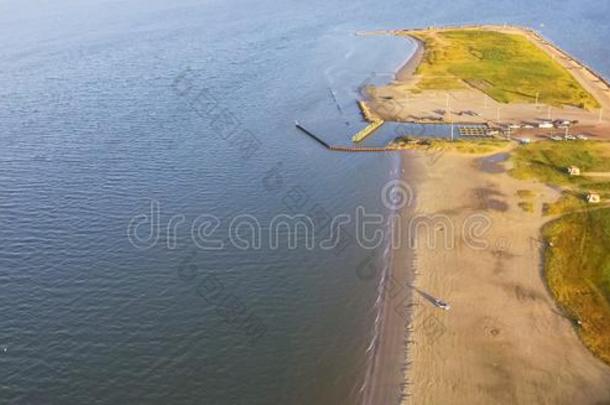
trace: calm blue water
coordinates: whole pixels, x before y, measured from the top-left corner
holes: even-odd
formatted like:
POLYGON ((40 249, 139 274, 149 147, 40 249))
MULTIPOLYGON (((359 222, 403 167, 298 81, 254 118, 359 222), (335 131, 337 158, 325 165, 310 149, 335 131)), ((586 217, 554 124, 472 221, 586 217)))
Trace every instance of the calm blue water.
POLYGON ((272 248, 266 241, 259 249, 240 249, 227 243, 230 220, 240 214, 253 215, 267 232, 274 215, 325 211, 328 215, 353 214, 358 205, 387 214, 380 198, 382 186, 400 173, 397 155, 327 153, 292 126, 296 118, 333 143, 345 143, 362 124, 352 101, 359 85, 392 72, 413 51, 409 42, 394 38, 353 36, 359 30, 476 22, 515 23, 536 26, 548 37, 610 77, 608 4, 595 1, 534 2, 518 1, 359 1, 355 2, 187 1, 34 1, 0 2, 0 403, 63 404, 67 403, 359 404, 372 351, 366 351, 373 339, 378 280, 389 262, 385 245, 368 251, 351 242, 342 250, 272 248), (224 244, 221 250, 202 249, 191 239, 189 225, 205 223, 201 215, 214 215, 221 224, 208 238, 224 244), (138 228, 142 250, 129 242, 127 229, 132 218, 159 217, 148 241, 144 227, 138 228), (378 271, 371 277, 359 277, 357 270, 368 257, 378 271), (255 140, 256 148, 243 149, 244 139, 255 140))

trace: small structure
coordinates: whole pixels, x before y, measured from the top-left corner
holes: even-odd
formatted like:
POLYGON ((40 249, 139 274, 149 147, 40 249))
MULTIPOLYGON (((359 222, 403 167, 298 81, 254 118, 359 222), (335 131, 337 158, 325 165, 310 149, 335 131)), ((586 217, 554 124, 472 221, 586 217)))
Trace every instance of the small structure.
POLYGON ((572 166, 574 165, 567 167, 567 171, 570 176, 579 176, 580 174, 580 169, 576 166, 572 166))
POLYGON ((586 199, 588 203, 593 203, 591 204, 598 203, 601 201, 600 195, 596 193, 591 192, 587 194, 586 199))
POLYGON ((539 123, 538 126, 541 129, 550 129, 554 127, 553 123, 551 122, 546 121, 539 123))
POLYGON ((529 138, 520 138, 519 141, 520 144, 529 144, 531 143, 531 139, 529 138))

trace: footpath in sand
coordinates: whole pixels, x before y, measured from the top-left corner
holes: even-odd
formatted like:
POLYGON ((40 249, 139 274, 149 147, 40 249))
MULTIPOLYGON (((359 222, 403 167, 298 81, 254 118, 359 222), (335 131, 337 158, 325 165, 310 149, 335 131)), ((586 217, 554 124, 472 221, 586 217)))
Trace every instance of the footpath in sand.
POLYGON ((414 285, 422 294, 415 294, 414 319, 433 319, 438 333, 430 334, 425 325, 415 326, 409 351, 408 393, 405 404, 610 404, 610 368, 593 356, 579 340, 570 321, 562 315, 546 288, 541 273, 543 247, 539 239, 541 225, 549 219, 541 216, 541 201, 552 201, 558 196, 545 185, 519 181, 498 170, 482 170, 477 157, 447 153, 437 160, 420 153, 405 155, 423 176, 417 185, 417 215, 445 215, 452 225, 435 224, 436 243, 429 247, 428 235, 418 232, 414 266, 418 274, 414 285), (537 194, 533 213, 525 212, 518 207, 518 189, 527 189, 537 194), (482 236, 480 225, 464 230, 464 224, 483 223, 481 219, 472 219, 473 214, 485 216, 491 225, 482 236), (442 299, 451 305, 449 312, 435 307, 424 294, 442 299), (445 246, 443 232, 449 232, 454 246, 445 246))

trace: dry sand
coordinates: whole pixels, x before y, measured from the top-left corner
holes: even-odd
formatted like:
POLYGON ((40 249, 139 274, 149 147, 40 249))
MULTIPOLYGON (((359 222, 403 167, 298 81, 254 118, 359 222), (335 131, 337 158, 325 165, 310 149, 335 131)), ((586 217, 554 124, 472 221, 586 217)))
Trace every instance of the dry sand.
POLYGON ((414 286, 423 294, 414 294, 415 307, 408 361, 410 365, 407 375, 409 397, 405 398, 405 403, 424 404, 610 404, 610 368, 594 357, 579 340, 570 321, 562 315, 547 290, 541 274, 543 245, 539 242, 540 228, 546 219, 541 214, 541 203, 558 197, 553 190, 541 184, 518 181, 503 173, 481 170, 477 157, 447 153, 435 160, 420 152, 414 160, 412 153, 406 156, 423 176, 417 186, 417 215, 444 215, 449 224, 435 225, 436 245, 428 246, 428 235, 423 232, 416 233, 415 268, 418 274, 414 286), (515 194, 520 188, 536 192, 535 213, 527 213, 517 206, 519 199, 515 194), (464 224, 485 223, 474 215, 485 215, 491 225, 485 233, 481 227, 464 231, 464 224), (425 294, 440 298, 452 304, 448 312, 432 305, 425 294), (447 231, 454 246, 446 246, 445 238, 447 231))

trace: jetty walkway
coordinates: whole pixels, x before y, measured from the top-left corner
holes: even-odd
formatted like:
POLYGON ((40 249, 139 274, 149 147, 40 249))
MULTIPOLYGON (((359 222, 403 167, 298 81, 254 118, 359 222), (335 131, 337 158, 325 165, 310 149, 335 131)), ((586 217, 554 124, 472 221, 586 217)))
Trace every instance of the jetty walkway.
POLYGON ((295 122, 295 126, 300 130, 309 136, 324 147, 329 150, 339 152, 384 152, 397 151, 398 149, 390 146, 378 147, 352 146, 335 145, 331 145, 326 142, 301 125, 299 122, 295 122))

